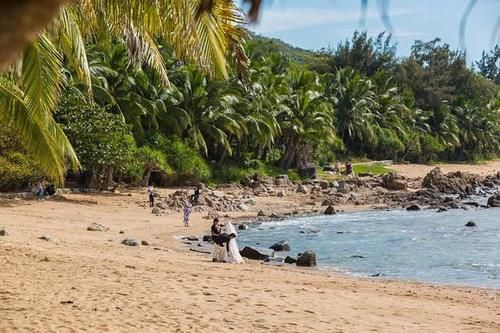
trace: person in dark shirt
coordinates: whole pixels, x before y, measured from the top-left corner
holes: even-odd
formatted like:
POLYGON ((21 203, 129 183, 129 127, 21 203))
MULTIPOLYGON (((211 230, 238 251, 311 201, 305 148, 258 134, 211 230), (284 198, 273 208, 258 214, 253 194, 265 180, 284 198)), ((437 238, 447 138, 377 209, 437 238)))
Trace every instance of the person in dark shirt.
POLYGON ((236 235, 233 233, 229 234, 221 232, 221 228, 219 225, 219 219, 215 218, 212 225, 211 229, 212 239, 217 246, 226 246, 226 249, 229 253, 229 243, 231 239, 236 238, 236 235))

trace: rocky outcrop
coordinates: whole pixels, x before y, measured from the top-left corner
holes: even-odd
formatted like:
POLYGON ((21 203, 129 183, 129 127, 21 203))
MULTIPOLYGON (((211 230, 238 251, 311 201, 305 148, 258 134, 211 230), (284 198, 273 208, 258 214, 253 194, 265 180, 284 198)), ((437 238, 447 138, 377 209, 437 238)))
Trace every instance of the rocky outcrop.
POLYGON ((390 172, 392 173, 387 174, 382 177, 383 185, 386 189, 393 190, 406 190, 408 186, 407 182, 403 177, 399 176, 395 173, 390 172))
POLYGON ((481 177, 477 175, 459 171, 446 174, 438 167, 430 171, 424 178, 422 182, 422 187, 437 190, 443 193, 470 195, 475 194, 475 188, 481 184, 481 177))
POLYGON ((248 246, 243 248, 240 252, 241 256, 251 260, 264 260, 268 258, 273 256, 273 252, 266 251, 262 249, 256 249, 248 246))
POLYGON ((316 254, 312 251, 306 251, 298 256, 296 264, 297 266, 308 267, 312 267, 317 265, 316 258, 316 254))
POLYGON ((270 245, 270 249, 271 249, 277 252, 286 251, 290 251, 290 246, 288 242, 286 241, 281 241, 277 242, 271 246, 270 245))
POLYGON ((492 196, 488 199, 487 204, 490 207, 500 207, 500 193, 498 193, 492 196))

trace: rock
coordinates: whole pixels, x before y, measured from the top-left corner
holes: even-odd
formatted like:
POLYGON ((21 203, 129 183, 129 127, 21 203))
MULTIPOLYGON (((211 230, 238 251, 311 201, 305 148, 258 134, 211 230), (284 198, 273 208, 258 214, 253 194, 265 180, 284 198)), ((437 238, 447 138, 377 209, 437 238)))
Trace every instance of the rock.
POLYGON ((322 189, 324 190, 329 188, 330 184, 328 181, 324 180, 320 180, 319 185, 321 188, 322 189))
POLYGON ((330 205, 330 206, 327 207, 324 212, 325 215, 332 215, 336 214, 335 208, 334 207, 330 205))
POLYGON ((55 242, 55 239, 50 236, 44 235, 42 236, 37 239, 44 240, 50 242, 55 242))
POLYGON ((407 181, 403 179, 395 173, 391 172, 392 173, 387 174, 382 177, 383 185, 386 189, 393 190, 406 190, 408 185, 407 186, 407 181))
POLYGON ((121 231, 120 229, 119 234, 124 234, 125 233, 122 229, 121 231))
POLYGON ((243 203, 242 203, 238 205, 237 208, 242 211, 247 211, 249 209, 248 206, 243 203))
POLYGON ((284 261, 285 263, 290 264, 296 264, 297 260, 295 258, 288 256, 284 259, 284 261))
POLYGON ((213 242, 212 236, 210 235, 204 235, 202 239, 203 242, 209 242, 209 243, 213 242))
POLYGON ((334 204, 333 200, 329 199, 326 199, 322 201, 321 206, 333 206, 334 204))
POLYGON ((121 243, 121 244, 129 246, 139 246, 141 245, 141 241, 140 240, 125 238, 121 243))
POLYGON ((415 204, 413 205, 411 205, 406 208, 407 211, 416 211, 421 210, 421 207, 415 204))
POLYGON ((259 210, 258 214, 256 215, 259 217, 263 217, 267 215, 262 211, 264 210, 259 210))
POLYGON ((5 228, 0 228, 0 236, 7 236, 9 235, 7 231, 6 232, 5 228))
POLYGON ((142 240, 141 243, 141 245, 147 246, 151 245, 148 241, 142 240))
POLYGON ((360 255, 353 255, 349 258, 356 258, 361 259, 366 258, 364 256, 360 255))
POLYGON ((284 174, 283 174, 275 177, 274 184, 280 186, 288 185, 289 180, 288 179, 288 175, 284 174))
POLYGON ((312 267, 317 265, 316 260, 316 254, 312 251, 307 251, 298 256, 296 264, 297 266, 306 267, 312 267))
POLYGON ((307 187, 305 185, 299 184, 297 187, 296 192, 304 194, 307 194, 308 192, 307 187))
POLYGON ((481 181, 480 177, 471 173, 461 172, 453 172, 445 175, 441 169, 437 167, 431 170, 424 178, 422 182, 422 187, 435 189, 443 193, 458 194, 465 195, 465 196, 474 194, 475 187, 479 185, 481 181))
POLYGON ((239 225, 238 226, 238 230, 246 230, 248 229, 248 225, 246 224, 241 224, 239 225))
POLYGON ((104 225, 97 223, 93 223, 87 227, 88 232, 89 231, 93 231, 100 232, 110 231, 110 228, 104 225))
POLYGON ((260 249, 258 250, 251 247, 246 246, 240 251, 240 255, 247 258, 251 260, 264 260, 272 256, 273 256, 274 252, 264 251, 266 250, 260 249))
POLYGON ((488 199, 487 204, 490 207, 500 207, 500 193, 498 193, 492 196, 488 199))
POLYGON ((299 176, 307 178, 312 178, 312 179, 316 178, 316 175, 317 173, 315 165, 311 163, 309 163, 309 164, 303 167, 298 168, 298 170, 299 176))
POLYGON ((471 220, 472 221, 468 221, 465 225, 467 227, 475 227, 477 226, 475 222, 471 220))
POLYGON ((436 211, 439 213, 448 211, 447 210, 447 209, 443 207, 441 207, 436 211))
POLYGON ((278 191, 277 193, 277 197, 284 197, 285 195, 284 191, 278 191))
POLYGON ((278 242, 277 242, 271 246, 270 245, 270 249, 271 249, 278 252, 283 251, 290 251, 290 247, 287 241, 280 241, 278 242))
POLYGON ((151 213, 158 216, 159 215, 161 215, 161 211, 159 207, 154 207, 153 206, 152 211, 151 213))
POLYGON ((337 192, 342 194, 346 194, 348 193, 350 189, 350 185, 346 182, 342 181, 338 183, 337 192))
POLYGON ((186 236, 181 238, 183 239, 181 240, 194 241, 199 241, 198 237, 194 236, 186 236))

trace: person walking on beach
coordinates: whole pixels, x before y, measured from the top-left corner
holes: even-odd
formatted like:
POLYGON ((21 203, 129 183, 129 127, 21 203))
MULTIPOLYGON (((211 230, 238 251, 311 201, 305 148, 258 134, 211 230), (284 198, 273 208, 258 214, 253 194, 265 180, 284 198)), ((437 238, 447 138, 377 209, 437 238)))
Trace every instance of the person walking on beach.
POLYGON ((150 184, 147 189, 148 194, 149 198, 150 207, 154 207, 154 184, 150 184))
POLYGON ((183 217, 184 227, 189 227, 189 220, 192 209, 192 205, 190 201, 191 200, 187 200, 184 207, 183 212, 183 217))

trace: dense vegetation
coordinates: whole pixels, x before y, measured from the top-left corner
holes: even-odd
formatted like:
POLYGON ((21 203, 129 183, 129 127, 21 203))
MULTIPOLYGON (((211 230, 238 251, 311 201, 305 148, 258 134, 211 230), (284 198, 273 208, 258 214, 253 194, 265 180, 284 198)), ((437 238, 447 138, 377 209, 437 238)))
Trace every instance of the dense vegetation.
MULTIPOLYGON (((65 91, 57 103, 55 119, 71 143, 82 167, 80 180, 88 185, 106 188, 116 181, 146 183, 151 180, 165 184, 197 178, 207 181, 212 179, 235 180, 250 172, 273 173, 305 167, 313 163, 318 166, 347 158, 392 159, 400 161, 425 162, 436 160, 476 160, 496 157, 500 152, 500 126, 499 49, 484 54, 474 69, 468 68, 464 54, 437 39, 429 42, 416 41, 409 56, 402 58, 396 57, 396 47, 388 36, 382 34, 377 38, 370 38, 364 33, 356 33, 351 39, 341 43, 334 49, 312 52, 288 47, 283 43, 256 36, 246 42, 246 51, 251 61, 249 70, 229 70, 226 77, 211 75, 188 61, 181 61, 177 51, 168 40, 158 39, 158 50, 166 69, 164 76, 148 62, 134 62, 128 50, 127 39, 114 38, 85 45, 91 82, 90 91, 68 59, 64 59, 65 91)), ((0 145, 0 163, 9 166, 10 173, 15 173, 15 163, 26 173, 29 149, 19 150, 18 145, 3 140, 0 145)), ((7 176, 0 172, 0 183, 8 183, 1 176, 20 182, 19 176, 7 176)), ((41 170, 33 163, 32 170, 41 170)))

